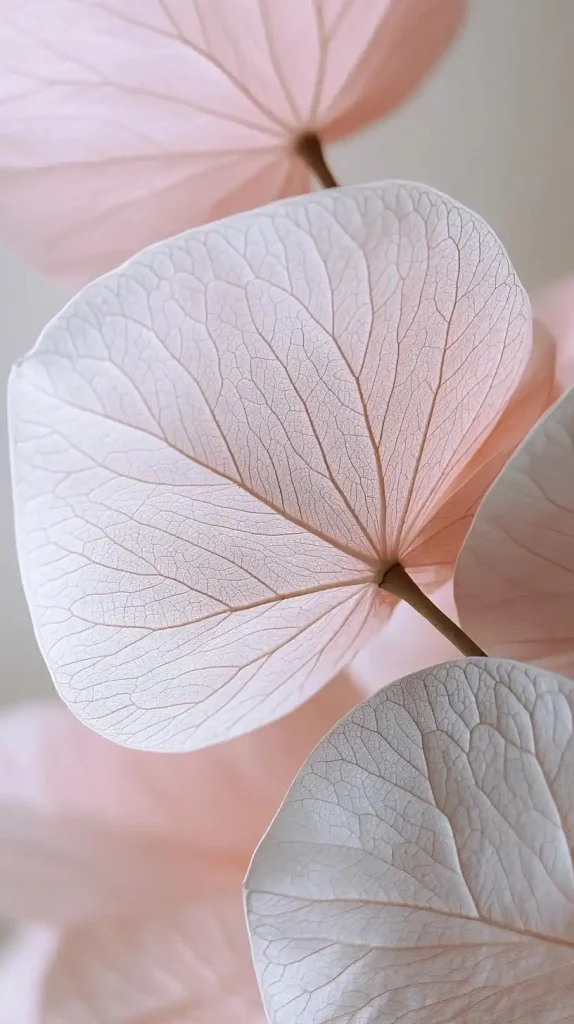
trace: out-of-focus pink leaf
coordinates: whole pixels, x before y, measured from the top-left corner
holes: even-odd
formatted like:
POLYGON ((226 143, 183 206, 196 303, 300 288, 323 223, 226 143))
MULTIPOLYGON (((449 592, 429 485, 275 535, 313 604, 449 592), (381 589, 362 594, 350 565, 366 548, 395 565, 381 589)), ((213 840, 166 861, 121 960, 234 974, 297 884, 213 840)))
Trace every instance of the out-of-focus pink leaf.
MULTIPOLYGON (((62 696, 90 726, 127 745, 178 750, 207 745, 260 726, 290 711, 328 681, 387 616, 393 602, 377 587, 388 567, 399 561, 416 576, 420 566, 420 538, 432 536, 433 522, 440 523, 436 573, 450 574, 462 538, 459 521, 442 515, 469 463, 500 417, 532 353, 529 303, 499 242, 482 220, 443 195, 418 185, 392 183, 352 187, 291 200, 161 243, 88 288, 47 328, 35 349, 15 370, 9 391, 18 544, 25 585, 41 646, 62 696)), ((422 576, 432 569, 432 543, 426 543, 422 576)))
POLYGON ((183 0, 26 0, 12 6, 0 30, 0 222, 13 243, 48 272, 76 281, 94 277, 150 243, 202 223, 309 189, 309 172, 296 151, 299 137, 313 131, 328 143, 389 112, 409 94, 447 46, 460 21, 464 0, 183 0))
POLYGON ((542 290, 533 300, 535 315, 547 328, 554 337, 556 346, 556 397, 574 385, 574 278, 566 278, 542 290))
POLYGON ((109 1024, 239 1024, 265 1024, 265 1016, 252 966, 239 887, 233 900, 214 899, 205 905, 177 906, 162 916, 96 921, 69 931, 61 945, 46 982, 43 1024, 78 1024, 85 1021, 109 1024))
POLYGON ((457 563, 455 575, 455 595, 463 627, 491 654, 504 654, 551 667, 568 675, 574 675, 574 390, 571 390, 554 406, 534 429, 509 461, 480 506, 457 563))
POLYGON ((46 704, 25 706, 6 713, 0 720, 0 914, 65 924, 108 915, 146 913, 153 915, 168 905, 213 894, 237 892, 254 849, 276 811, 299 766, 328 729, 355 704, 358 696, 349 682, 340 677, 291 715, 249 736, 188 755, 149 754, 118 747, 82 726, 65 708, 46 704))
POLYGON ((69 820, 3 806, 0 824, 0 915, 41 921, 62 926, 99 915, 134 913, 143 907, 149 912, 185 896, 190 898, 209 883, 215 871, 222 888, 232 889, 241 883, 241 872, 233 860, 203 856, 175 841, 160 843, 145 835, 134 834, 124 829, 97 826, 82 816, 69 820))
POLYGON ((306 756, 328 729, 356 703, 355 690, 342 675, 295 712, 262 730, 208 750, 185 755, 148 754, 118 747, 84 727, 64 707, 40 703, 14 709, 0 718, 0 912, 56 922, 63 930, 44 955, 30 963, 27 943, 14 949, 0 978, 0 996, 19 1011, 12 1024, 101 1024, 215 1024, 226 1020, 263 1024, 264 1016, 251 964, 239 890, 252 853, 306 756), (28 1019, 18 1008, 31 1005, 32 996, 42 1015, 28 1019))
POLYGON ((469 659, 440 666, 396 682, 359 706, 326 737, 304 766, 253 860, 247 880, 247 911, 257 972, 270 1024, 351 1024, 357 1020, 386 1024, 491 1024, 553 1024, 570 1019, 574 1002, 574 867, 574 800, 572 795, 574 683, 536 668, 492 659, 469 659))

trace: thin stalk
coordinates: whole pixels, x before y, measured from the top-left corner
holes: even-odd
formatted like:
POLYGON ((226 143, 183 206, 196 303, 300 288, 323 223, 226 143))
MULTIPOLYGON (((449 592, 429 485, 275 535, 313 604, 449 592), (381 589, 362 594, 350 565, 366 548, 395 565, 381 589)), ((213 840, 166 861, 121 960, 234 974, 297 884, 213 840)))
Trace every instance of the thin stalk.
POLYGON ((486 653, 454 622, 432 602, 407 573, 400 563, 396 563, 386 572, 380 585, 382 589, 405 601, 427 620, 465 656, 474 656, 487 657, 486 653))
POLYGON ((316 133, 310 132, 300 136, 296 143, 296 150, 323 186, 325 188, 330 188, 339 186, 326 162, 320 140, 316 133))

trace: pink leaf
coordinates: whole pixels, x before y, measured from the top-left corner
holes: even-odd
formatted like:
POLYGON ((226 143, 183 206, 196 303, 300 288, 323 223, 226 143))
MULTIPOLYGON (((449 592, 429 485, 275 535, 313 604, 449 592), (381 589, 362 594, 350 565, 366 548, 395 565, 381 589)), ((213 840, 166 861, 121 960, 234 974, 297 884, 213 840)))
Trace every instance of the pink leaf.
POLYGON ((469 659, 442 665, 399 681, 358 706, 325 738, 306 763, 254 857, 246 883, 247 912, 257 972, 270 1024, 354 1024, 359 1021, 387 1024, 552 1024, 571 1020, 574 997, 574 864, 574 802, 572 794, 574 683, 530 666, 489 659, 469 659))
POLYGON ((545 288, 534 298, 534 308, 536 316, 542 321, 553 336, 556 344, 556 396, 574 385, 574 278, 567 278, 545 288))
POLYGON ((137 0, 30 0, 13 6, 0 31, 0 137, 1 167, 0 221, 13 243, 44 270, 76 282, 93 277, 150 243, 202 223, 309 189, 309 172, 295 150, 299 137, 313 131, 330 142, 389 112, 409 94, 447 46, 462 16, 463 0, 245 0, 230 4, 228 0, 137 0))
POLYGON ((237 892, 255 847, 277 809, 297 769, 328 728, 353 706, 357 698, 353 687, 341 677, 291 715, 265 729, 208 750, 186 755, 153 755, 118 747, 80 725, 64 707, 38 704, 8 712, 0 719, 0 914, 68 923, 106 914, 154 913, 168 904, 216 892, 237 892))
POLYGON ((394 562, 433 578, 430 541, 421 568, 420 541, 441 524, 434 576, 450 574, 462 538, 459 521, 442 516, 466 470, 506 407, 531 354, 530 305, 499 242, 479 217, 422 185, 390 184, 346 188, 283 202, 162 243, 82 292, 46 330, 34 351, 16 368, 9 388, 18 543, 25 585, 41 646, 62 696, 89 725, 128 745, 179 750, 211 744, 272 721, 304 701, 338 671, 389 613, 392 603, 377 586, 394 562))
POLYGON ((240 883, 242 874, 234 860, 215 853, 209 857, 200 851, 190 849, 176 839, 160 841, 143 833, 134 833, 118 827, 103 827, 80 815, 71 820, 63 816, 58 818, 3 806, 0 832, 0 914, 64 926, 99 915, 130 914, 143 908, 151 913, 164 906, 186 897, 190 899, 208 885, 216 872, 221 891, 233 891, 240 883))
MULTIPOLYGON (((147 754, 117 747, 80 725, 65 708, 39 704, 7 712, 0 721, 0 912, 52 919, 63 927, 60 939, 32 976, 26 949, 0 973, 0 994, 21 1006, 23 977, 28 978, 36 1001, 42 998, 42 1024, 78 1024, 90 1021, 109 1024, 182 1024, 264 1019, 250 958, 240 896, 241 882, 254 849, 276 811, 299 766, 320 738, 357 701, 353 688, 342 676, 293 714, 263 730, 208 750, 186 755, 147 754), (16 810, 31 826, 28 833, 9 831, 16 810), (180 850, 180 864, 169 858, 173 849, 180 850)), ((28 1024, 28 1020, 15 1017, 14 1024, 28 1024)))
MULTIPOLYGON (((453 538, 462 543, 481 499, 528 429, 546 409, 554 391, 554 341, 541 324, 535 322, 532 354, 520 381, 500 420, 458 479, 450 499, 445 502, 440 513, 432 519, 427 529, 421 533, 416 549, 419 577, 427 576, 431 582, 439 582, 446 572, 450 575, 451 566, 449 556, 453 538), (448 540, 446 563, 441 566, 439 552, 443 534, 448 540), (425 555, 428 550, 429 564, 425 566, 425 555)), ((456 657, 460 653, 431 624, 404 602, 399 603, 389 621, 379 632, 354 658, 350 671, 352 677, 364 694, 370 695, 383 686, 410 673, 456 657)), ((433 594, 433 600, 453 621, 459 621, 450 580, 433 594)))
POLYGON ((244 1024, 265 1024, 265 1016, 252 966, 239 888, 233 901, 214 900, 208 904, 173 908, 160 916, 97 921, 70 931, 65 938, 46 981, 43 1024, 78 1024, 85 1021, 110 1024, 244 1024))
POLYGON ((457 563, 455 578, 455 593, 463 627, 491 654, 504 654, 544 665, 570 675, 574 673, 574 391, 570 390, 534 429, 507 464, 480 506, 457 563))
POLYGON ((555 341, 542 324, 534 322, 533 347, 527 366, 503 414, 487 438, 467 464, 447 494, 439 498, 441 506, 421 532, 409 555, 410 570, 428 583, 438 585, 452 576, 453 549, 459 549, 469 529, 482 498, 527 432, 552 403, 555 390, 555 341))

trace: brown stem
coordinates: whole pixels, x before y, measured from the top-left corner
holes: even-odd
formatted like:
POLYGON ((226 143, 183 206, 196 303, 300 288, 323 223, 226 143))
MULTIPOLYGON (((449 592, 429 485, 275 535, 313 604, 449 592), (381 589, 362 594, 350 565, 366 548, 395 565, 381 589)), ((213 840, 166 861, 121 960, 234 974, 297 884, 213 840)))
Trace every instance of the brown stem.
POLYGON ((454 622, 434 604, 407 573, 400 563, 396 563, 386 572, 380 585, 382 589, 405 601, 427 620, 443 635, 466 656, 474 656, 487 657, 486 653, 454 622))
POLYGON ((321 143, 317 133, 309 132, 300 136, 296 142, 295 148, 297 152, 305 162, 325 188, 329 188, 338 187, 338 183, 333 176, 325 160, 321 143))

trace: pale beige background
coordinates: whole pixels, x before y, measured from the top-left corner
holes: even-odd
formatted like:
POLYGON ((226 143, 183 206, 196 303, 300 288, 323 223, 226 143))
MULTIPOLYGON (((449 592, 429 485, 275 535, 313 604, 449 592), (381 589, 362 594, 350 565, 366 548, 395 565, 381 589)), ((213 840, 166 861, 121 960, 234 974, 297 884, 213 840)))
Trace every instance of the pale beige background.
MULTIPOLYGON (((457 43, 417 96, 393 118, 330 153, 336 175, 342 183, 398 177, 430 183, 479 211, 501 236, 525 284, 531 288, 574 269, 574 0, 470 0, 468 21, 457 43)), ((50 684, 37 651, 19 583, 13 540, 6 438, 2 427, 0 530, 0 701, 51 692, 50 684)), ((66 297, 7 253, 0 253, 0 308, 2 312, 1 364, 4 377, 11 363, 32 344, 40 328, 58 309, 66 297)))

